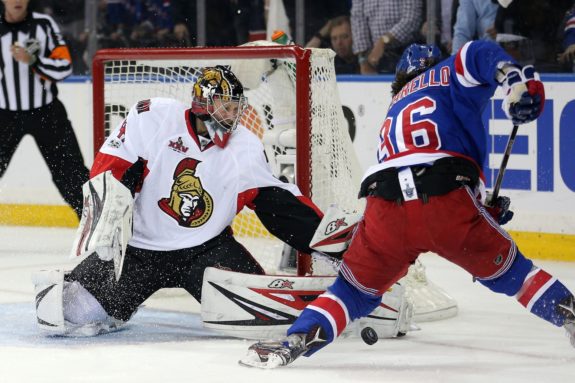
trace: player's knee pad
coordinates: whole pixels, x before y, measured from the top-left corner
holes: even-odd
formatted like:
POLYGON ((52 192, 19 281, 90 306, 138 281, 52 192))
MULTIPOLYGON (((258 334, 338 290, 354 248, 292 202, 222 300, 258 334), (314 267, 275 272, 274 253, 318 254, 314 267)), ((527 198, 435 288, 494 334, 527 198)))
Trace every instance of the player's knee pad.
POLYGON ((381 301, 381 297, 368 295, 356 289, 340 275, 327 291, 321 295, 304 309, 297 320, 288 330, 288 335, 299 333, 303 333, 307 334, 318 326, 323 330, 322 333, 326 343, 319 347, 315 347, 306 354, 307 357, 331 342, 342 333, 349 322, 369 314, 378 306, 381 301))
POLYGON ((518 251, 517 252, 516 257, 508 270, 497 278, 491 279, 478 279, 479 282, 493 291, 498 293, 502 293, 513 297, 521 288, 527 276, 533 267, 532 261, 526 258, 518 251))

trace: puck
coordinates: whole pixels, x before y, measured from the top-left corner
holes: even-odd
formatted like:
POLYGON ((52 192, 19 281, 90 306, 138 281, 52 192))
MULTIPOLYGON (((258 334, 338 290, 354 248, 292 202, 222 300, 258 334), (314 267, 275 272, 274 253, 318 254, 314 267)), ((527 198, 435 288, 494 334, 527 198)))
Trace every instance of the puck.
POLYGON ((361 337, 364 342, 368 345, 372 345, 376 343, 378 340, 378 336, 374 329, 370 327, 366 327, 362 329, 361 333, 361 337))

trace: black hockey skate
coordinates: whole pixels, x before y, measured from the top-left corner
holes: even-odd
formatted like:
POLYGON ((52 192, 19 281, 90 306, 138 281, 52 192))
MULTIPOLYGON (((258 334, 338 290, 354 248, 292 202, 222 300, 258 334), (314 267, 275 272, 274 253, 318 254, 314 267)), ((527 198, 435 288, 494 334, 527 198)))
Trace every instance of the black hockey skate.
POLYGON ((320 327, 316 327, 307 334, 292 334, 284 338, 279 340, 261 341, 249 347, 247 355, 239 361, 240 366, 253 367, 264 369, 270 369, 285 366, 291 363, 300 356, 314 347, 318 348, 326 342, 323 331, 320 327))
POLYGON ((571 345, 575 348, 575 297, 571 295, 565 300, 558 304, 558 309, 566 318, 563 326, 565 329, 570 339, 571 345))

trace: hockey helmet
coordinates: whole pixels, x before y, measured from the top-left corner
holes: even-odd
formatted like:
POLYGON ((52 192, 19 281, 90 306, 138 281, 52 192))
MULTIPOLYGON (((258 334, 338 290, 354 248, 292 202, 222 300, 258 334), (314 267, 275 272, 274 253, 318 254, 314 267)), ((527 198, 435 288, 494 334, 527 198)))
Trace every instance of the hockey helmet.
POLYGON ((396 67, 396 78, 401 72, 408 75, 421 73, 441 60, 441 51, 436 45, 432 45, 411 44, 404 51, 396 67))
POLYGON ((214 67, 207 67, 203 69, 201 74, 197 79, 194 85, 193 89, 192 112, 205 122, 212 141, 217 145, 223 148, 226 144, 231 134, 236 128, 244 111, 248 105, 247 99, 243 93, 243 86, 237 78, 230 70, 223 66, 218 65, 214 67))

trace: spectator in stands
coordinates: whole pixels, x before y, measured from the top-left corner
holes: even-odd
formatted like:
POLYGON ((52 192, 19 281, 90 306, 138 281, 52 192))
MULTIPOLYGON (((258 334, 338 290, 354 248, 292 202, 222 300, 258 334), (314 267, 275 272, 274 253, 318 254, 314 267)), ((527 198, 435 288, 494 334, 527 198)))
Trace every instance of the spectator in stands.
POLYGON ((156 47, 165 45, 163 42, 172 31, 174 26, 174 19, 172 13, 172 6, 170 1, 158 0, 127 0, 129 17, 134 25, 130 35, 130 47, 156 47))
POLYGON ((70 51, 73 67, 73 74, 87 74, 88 70, 88 66, 84 58, 88 36, 85 30, 85 0, 43 0, 41 11, 53 17, 60 27, 64 38, 67 42, 70 51))
POLYGON ((498 7, 496 0, 459 0, 459 4, 456 15, 456 21, 454 26, 451 53, 454 54, 468 41, 479 39, 484 39, 493 40, 493 37, 487 32, 494 27, 495 19, 497 13, 498 7))
MULTIPOLYGON (((206 2, 206 46, 236 46, 251 41, 265 39, 264 0, 211 0, 206 2)), ((180 42, 187 38, 193 45, 197 44, 196 2, 188 0, 171 0, 173 11, 174 28, 173 33, 180 42)))
POLYGON ((565 66, 565 70, 570 71, 575 71, 575 6, 568 10, 564 19, 563 26, 563 43, 562 41, 563 52, 558 55, 558 61, 565 66))
POLYGON ((178 38, 180 42, 184 42, 189 41, 190 45, 194 45, 196 38, 196 1, 180 0, 172 0, 174 23, 174 35, 178 38))
POLYGON ((418 40, 421 26, 423 22, 423 0, 352 0, 351 19, 354 53, 359 55, 360 70, 362 74, 389 73, 394 73, 396 64, 406 46, 418 40))
POLYGON ((128 41, 132 24, 132 19, 130 18, 125 0, 101 0, 98 4, 97 34, 98 38, 98 48, 119 48, 128 47, 128 41))
POLYGON ((332 48, 336 54, 334 61, 336 74, 359 74, 359 64, 357 56, 353 53, 352 44, 351 24, 348 16, 340 16, 331 20, 331 26, 329 34, 332 48))
MULTIPOLYGON (((523 37, 527 39, 530 55, 534 64, 542 72, 561 72, 564 68, 557 60, 558 55, 563 50, 561 46, 562 40, 561 36, 563 31, 561 26, 566 13, 573 6, 573 0, 557 0, 551 1, 529 0, 511 1, 506 8, 501 5, 498 9, 495 24, 495 29, 500 41, 500 34, 509 34, 523 37)), ((505 1, 499 0, 502 5, 505 1)), ((522 62, 522 57, 517 59, 522 62)), ((524 56, 526 52, 521 52, 524 56)))
MULTIPOLYGON (((326 48, 330 46, 330 26, 331 20, 339 16, 349 15, 350 7, 348 0, 315 0, 313 1, 304 1, 304 45, 308 47, 321 47, 326 48)), ((295 0, 283 0, 284 7, 289 21, 290 29, 290 35, 295 39, 297 38, 296 33, 296 13, 295 0)))
POLYGON ((442 56, 447 56, 451 53, 452 39, 452 32, 455 21, 455 15, 458 5, 458 0, 435 0, 436 4, 436 12, 435 19, 436 23, 434 31, 431 31, 431 27, 429 17, 427 10, 428 2, 426 1, 424 5, 424 15, 426 15, 426 19, 423 24, 420 31, 421 35, 420 42, 423 44, 430 44, 432 43, 439 47, 442 53, 442 56), (434 33, 433 40, 428 40, 430 33, 434 33))

